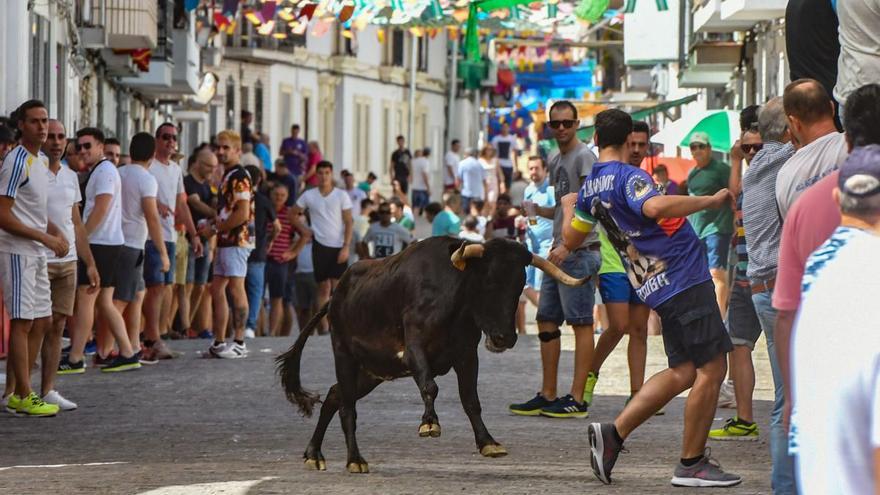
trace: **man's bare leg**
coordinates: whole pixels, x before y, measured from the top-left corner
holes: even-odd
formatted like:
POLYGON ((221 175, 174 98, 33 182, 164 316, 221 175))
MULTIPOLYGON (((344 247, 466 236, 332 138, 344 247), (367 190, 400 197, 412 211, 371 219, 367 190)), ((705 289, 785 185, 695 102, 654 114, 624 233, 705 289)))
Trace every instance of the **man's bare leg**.
POLYGON ((631 394, 634 395, 641 389, 645 379, 645 374, 647 351, 648 317, 649 319, 650 309, 647 305, 639 304, 630 304, 629 319, 628 363, 629 367, 631 387, 631 394))
POLYGON ((730 376, 733 380, 736 400, 737 417, 741 420, 749 422, 754 422, 752 402, 754 389, 756 381, 751 349, 747 346, 743 345, 735 345, 733 351, 729 353, 731 364, 730 376))
MULTIPOLYGON (((561 347, 560 336, 548 341, 541 340, 540 346, 543 375, 542 373, 542 384, 541 395, 547 400, 551 401, 557 399, 557 378, 561 347)), ((542 322, 538 321, 538 328, 539 334, 548 334, 560 331, 559 328, 554 322, 542 322)))
POLYGON ((34 324, 34 320, 13 319, 10 323, 10 328, 8 362, 8 371, 7 382, 11 381, 12 384, 7 383, 7 388, 10 388, 20 398, 24 398, 30 395, 31 391, 30 384, 29 340, 31 331, 34 324))
MULTIPOLYGON (((72 363, 77 363, 83 361, 84 355, 84 351, 88 338, 91 334, 94 322, 98 292, 92 293, 90 294, 85 286, 81 286, 77 288, 74 323, 70 329, 71 346, 68 360, 72 363)), ((99 292, 102 292, 107 289, 102 289, 99 292)))
POLYGON ((681 457, 684 459, 697 457, 703 455, 708 435, 714 416, 720 387, 727 370, 726 360, 724 354, 720 354, 711 361, 696 370, 696 379, 688 396, 685 407, 683 444, 681 457))
MULTIPOLYGON (((645 383, 638 394, 634 396, 615 420, 614 424, 621 437, 625 439, 631 432, 654 415, 659 410, 675 397, 692 386, 696 377, 696 369, 690 361, 676 367, 664 370, 656 374, 645 383)), ((711 409, 714 415, 714 405, 711 409)))
POLYGON ((727 320, 727 307, 729 296, 728 271, 720 268, 714 268, 709 270, 715 287, 715 290, 717 303, 723 319, 727 320))
POLYGON ((590 371, 598 375, 604 362, 618 344, 626 331, 629 324, 629 303, 604 303, 607 314, 607 318, 608 326, 605 327, 596 344, 590 371))
POLYGON ((161 337, 161 333, 160 329, 162 314, 162 307, 164 300, 164 284, 147 287, 146 294, 143 305, 143 309, 145 324, 144 338, 148 341, 155 342, 159 341, 161 337))
POLYGON ((593 325, 574 325, 573 328, 575 339, 575 350, 574 355, 575 363, 571 389, 571 394, 576 402, 582 403, 588 373, 591 367, 594 348, 593 325))
POLYGON ((248 310, 248 303, 244 277, 233 277, 229 279, 229 287, 233 305, 233 316, 232 320, 233 324, 234 338, 235 341, 243 342, 248 310))
POLYGON ((113 336, 116 341, 121 356, 127 358, 133 357, 134 353, 126 328, 125 322, 122 316, 115 306, 113 298, 114 287, 102 288, 99 292, 96 304, 96 308, 108 325, 113 336))
POLYGON ((215 276, 212 281, 211 287, 211 291, 213 311, 213 318, 214 338, 215 342, 220 343, 225 342, 226 332, 229 316, 229 309, 226 300, 226 288, 230 279, 226 277, 215 276))
POLYGON ((41 352, 41 397, 54 390, 56 377, 61 355, 61 339, 65 323, 67 317, 58 313, 54 313, 52 317, 51 326, 48 332, 44 337, 41 352))
MULTIPOLYGON (((317 303, 319 308, 329 301, 332 287, 331 284, 331 280, 325 280, 317 284, 317 303)), ((327 333, 329 326, 328 320, 325 316, 321 321, 319 328, 321 333, 327 333)))

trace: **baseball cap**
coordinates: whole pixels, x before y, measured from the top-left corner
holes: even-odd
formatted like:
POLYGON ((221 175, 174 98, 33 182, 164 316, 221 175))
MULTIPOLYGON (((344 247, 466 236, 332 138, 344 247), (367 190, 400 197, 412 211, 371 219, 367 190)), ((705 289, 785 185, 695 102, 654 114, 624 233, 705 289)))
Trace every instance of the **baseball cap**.
POLYGON ((859 197, 868 197, 880 192, 880 145, 872 144, 855 148, 840 167, 838 185, 840 190, 850 196, 859 197))
POLYGON ((691 134, 689 144, 693 144, 697 143, 702 144, 709 145, 710 143, 708 134, 704 132, 695 132, 691 134))

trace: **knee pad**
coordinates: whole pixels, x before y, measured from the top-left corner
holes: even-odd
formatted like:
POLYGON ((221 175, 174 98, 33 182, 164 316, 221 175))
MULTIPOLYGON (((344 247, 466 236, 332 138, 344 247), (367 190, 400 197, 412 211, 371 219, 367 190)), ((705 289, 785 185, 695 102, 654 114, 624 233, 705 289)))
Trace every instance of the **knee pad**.
POLYGON ((540 341, 545 343, 561 338, 561 331, 558 329, 552 332, 539 332, 538 337, 540 341))

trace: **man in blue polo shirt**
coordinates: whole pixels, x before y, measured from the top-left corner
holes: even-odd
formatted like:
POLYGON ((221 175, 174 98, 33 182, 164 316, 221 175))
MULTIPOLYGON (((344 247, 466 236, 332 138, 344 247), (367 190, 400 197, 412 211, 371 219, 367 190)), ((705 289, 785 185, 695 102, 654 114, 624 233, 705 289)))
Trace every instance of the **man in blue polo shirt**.
POLYGON ((692 387, 687 401, 681 458, 672 478, 673 486, 731 486, 742 482, 740 477, 723 471, 718 463, 704 455, 707 434, 712 422, 719 389, 726 373, 726 354, 733 348, 721 319, 707 262, 695 232, 686 219, 687 215, 706 209, 726 207, 734 201, 728 189, 723 189, 711 196, 667 196, 660 194, 647 173, 624 162, 628 154, 626 142, 633 125, 631 117, 623 111, 613 109, 601 112, 595 119, 595 140, 599 150, 599 157, 577 195, 567 195, 562 201, 565 214, 563 235, 565 246, 577 246, 598 223, 623 260, 630 282, 640 298, 660 315, 663 325, 663 337, 669 368, 652 377, 632 399, 613 423, 592 423, 589 428, 592 469, 601 482, 610 483, 612 469, 626 437, 677 395, 692 387))

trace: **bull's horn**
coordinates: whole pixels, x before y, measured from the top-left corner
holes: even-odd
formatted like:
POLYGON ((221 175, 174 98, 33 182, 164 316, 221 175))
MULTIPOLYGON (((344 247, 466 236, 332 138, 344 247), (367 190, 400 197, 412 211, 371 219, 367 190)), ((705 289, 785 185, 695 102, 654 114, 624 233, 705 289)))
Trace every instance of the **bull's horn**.
POLYGON ((481 258, 484 253, 484 246, 480 244, 469 244, 463 243, 461 247, 452 254, 451 259, 452 264, 458 269, 462 271, 466 268, 466 260, 470 258, 481 258))
POLYGON ((586 277, 578 279, 567 274, 560 268, 549 261, 537 255, 533 255, 531 264, 544 272, 563 284, 569 286, 579 286, 585 283, 590 277, 586 277))

